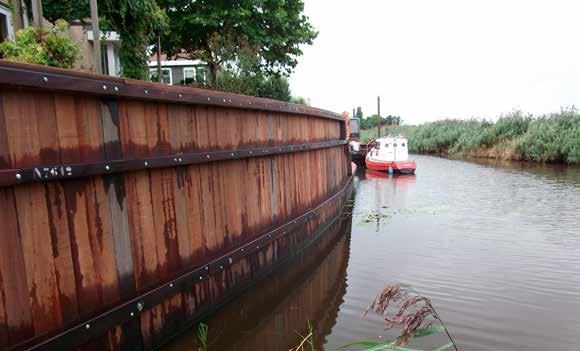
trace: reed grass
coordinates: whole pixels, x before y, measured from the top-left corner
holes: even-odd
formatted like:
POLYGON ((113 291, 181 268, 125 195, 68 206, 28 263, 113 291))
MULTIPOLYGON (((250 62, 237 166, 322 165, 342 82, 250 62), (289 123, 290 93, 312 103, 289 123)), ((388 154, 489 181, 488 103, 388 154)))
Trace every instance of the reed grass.
MULTIPOLYGON (((495 122, 474 119, 464 120, 451 119, 427 123, 419 125, 407 125, 382 128, 382 135, 388 133, 394 135, 402 134, 409 139, 409 150, 414 153, 488 157, 494 158, 575 164, 580 163, 580 115, 575 108, 561 110, 557 113, 536 117, 516 111, 503 115, 495 122)), ((361 134, 362 140, 377 138, 377 128, 369 130, 363 130, 361 134)))

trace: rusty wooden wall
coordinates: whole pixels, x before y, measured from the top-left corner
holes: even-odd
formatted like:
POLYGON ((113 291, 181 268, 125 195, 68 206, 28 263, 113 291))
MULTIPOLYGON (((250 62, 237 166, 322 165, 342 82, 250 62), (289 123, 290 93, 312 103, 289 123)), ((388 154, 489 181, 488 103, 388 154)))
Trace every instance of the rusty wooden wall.
POLYGON ((0 61, 0 350, 75 349, 89 350, 150 349, 158 346, 190 322, 211 311, 259 277, 266 275, 278 262, 320 234, 322 228, 339 214, 350 185, 348 155, 345 151, 343 118, 327 111, 268 100, 190 88, 168 86, 0 61))

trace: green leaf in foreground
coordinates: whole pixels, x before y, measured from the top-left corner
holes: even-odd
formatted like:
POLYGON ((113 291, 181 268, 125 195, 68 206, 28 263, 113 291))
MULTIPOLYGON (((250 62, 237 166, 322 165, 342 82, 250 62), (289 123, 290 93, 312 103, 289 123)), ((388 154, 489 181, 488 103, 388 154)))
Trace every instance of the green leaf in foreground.
POLYGON ((439 333, 441 333, 445 332, 445 330, 443 326, 434 326, 422 329, 418 329, 413 335, 414 339, 415 338, 423 337, 439 333))
POLYGON ((448 343, 434 350, 435 351, 443 351, 453 347, 455 345, 451 342, 448 343))

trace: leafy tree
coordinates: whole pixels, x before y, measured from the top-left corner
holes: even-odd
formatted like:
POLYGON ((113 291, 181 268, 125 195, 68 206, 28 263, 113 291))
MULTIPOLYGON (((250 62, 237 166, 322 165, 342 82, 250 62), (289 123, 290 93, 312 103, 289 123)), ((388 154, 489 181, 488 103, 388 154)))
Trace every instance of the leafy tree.
MULTIPOLYGON (((130 78, 148 80, 148 62, 147 47, 154 42, 157 35, 165 32, 168 27, 165 12, 158 7, 155 0, 101 0, 98 2, 99 8, 99 16, 103 18, 103 28, 117 31, 120 35, 122 42, 119 54, 121 63, 123 68, 122 75, 130 78)), ((43 12, 46 18, 52 21, 61 18, 69 20, 81 19, 90 16, 90 8, 88 0, 44 0, 43 5, 43 12)))
POLYGON ((359 118, 357 119, 362 120, 364 118, 362 110, 362 109, 360 106, 356 108, 356 112, 354 117, 359 118))
POLYGON ((253 61, 252 72, 288 75, 297 64, 297 57, 302 54, 300 44, 312 44, 317 34, 307 18, 303 13, 304 5, 302 0, 200 0, 196 1, 186 0, 158 0, 159 4, 166 9, 170 25, 170 34, 163 37, 162 49, 172 56, 184 56, 191 59, 201 59, 208 63, 212 80, 216 78, 220 70, 229 62, 236 62, 244 51, 250 51, 257 59, 253 61))
POLYGON ((89 0, 42 0, 43 16, 50 21, 54 22, 59 19, 63 19, 67 21, 80 20, 90 16, 90 11, 89 0))
POLYGON ((146 48, 154 41, 158 34, 162 34, 167 29, 167 18, 164 11, 159 8, 154 0, 103 0, 100 4, 100 11, 111 23, 113 27, 120 35, 122 43, 119 55, 123 70, 123 76, 136 79, 148 80, 148 68, 147 64, 149 59, 146 48))
POLYGON ((292 97, 290 91, 289 84, 286 78, 278 76, 266 76, 260 73, 256 74, 249 74, 245 72, 240 73, 229 70, 224 70, 219 73, 214 86, 217 90, 234 93, 267 98, 284 101, 291 101, 292 97))
POLYGON ((307 100, 303 97, 298 96, 294 97, 294 95, 290 100, 290 102, 297 104, 307 105, 307 100))

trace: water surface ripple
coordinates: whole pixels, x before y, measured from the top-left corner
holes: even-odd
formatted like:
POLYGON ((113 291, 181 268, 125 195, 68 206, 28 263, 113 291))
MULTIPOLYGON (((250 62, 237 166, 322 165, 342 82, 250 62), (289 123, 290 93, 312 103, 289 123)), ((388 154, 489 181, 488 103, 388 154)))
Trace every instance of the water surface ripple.
POLYGON ((329 350, 353 340, 375 338, 384 333, 380 325, 360 318, 365 308, 385 283, 405 283, 431 299, 462 350, 580 350, 580 168, 573 167, 529 165, 520 163, 470 162, 417 155, 418 171, 416 177, 390 177, 363 171, 357 173, 357 189, 353 218, 350 259, 347 270, 347 289, 334 326, 325 346, 329 350))

